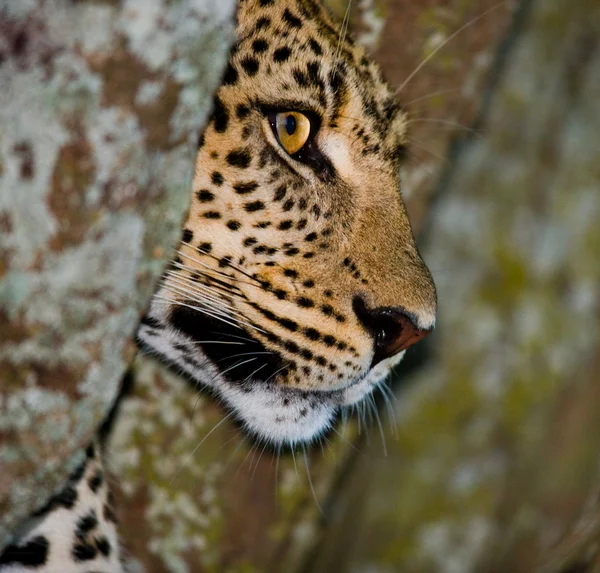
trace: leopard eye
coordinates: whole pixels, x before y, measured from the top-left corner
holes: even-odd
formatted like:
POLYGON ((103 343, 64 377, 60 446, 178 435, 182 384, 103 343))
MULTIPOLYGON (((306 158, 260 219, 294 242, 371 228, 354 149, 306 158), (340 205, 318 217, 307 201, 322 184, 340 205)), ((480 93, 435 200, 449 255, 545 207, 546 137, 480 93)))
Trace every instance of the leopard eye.
POLYGON ((307 141, 311 132, 311 121, 306 115, 300 112, 292 111, 280 112, 275 114, 274 129, 276 137, 283 148, 289 155, 293 155, 300 151, 307 141))

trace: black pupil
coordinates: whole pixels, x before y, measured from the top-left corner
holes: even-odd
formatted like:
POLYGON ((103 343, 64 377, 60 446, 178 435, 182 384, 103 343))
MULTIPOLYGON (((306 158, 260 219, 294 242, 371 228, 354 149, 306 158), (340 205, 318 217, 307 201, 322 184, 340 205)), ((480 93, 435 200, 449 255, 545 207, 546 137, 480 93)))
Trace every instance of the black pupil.
POLYGON ((293 115, 288 115, 285 120, 285 128, 287 132, 287 134, 291 136, 296 130, 296 121, 293 115))

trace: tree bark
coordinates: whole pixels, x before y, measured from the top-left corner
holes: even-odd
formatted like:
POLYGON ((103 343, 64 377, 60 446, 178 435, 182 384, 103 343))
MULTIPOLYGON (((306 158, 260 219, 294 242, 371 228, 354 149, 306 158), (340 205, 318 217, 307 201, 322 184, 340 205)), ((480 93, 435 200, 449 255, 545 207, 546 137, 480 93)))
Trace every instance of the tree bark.
POLYGON ((5 1, 0 4, 0 275, 0 469, 0 549, 21 519, 44 503, 81 459, 81 448, 89 442, 113 404, 123 372, 135 353, 131 335, 178 236, 187 206, 197 139, 206 117, 233 38, 233 0, 183 0, 165 3, 161 0, 21 2, 5 1))

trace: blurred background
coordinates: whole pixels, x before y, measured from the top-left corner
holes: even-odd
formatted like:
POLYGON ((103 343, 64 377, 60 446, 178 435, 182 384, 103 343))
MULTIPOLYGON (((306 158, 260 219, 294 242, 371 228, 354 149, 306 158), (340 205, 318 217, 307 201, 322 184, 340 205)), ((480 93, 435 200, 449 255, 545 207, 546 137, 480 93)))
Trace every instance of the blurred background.
POLYGON ((404 168, 402 190, 420 247, 438 288, 439 314, 435 334, 409 351, 391 381, 359 415, 349 412, 319 448, 274 454, 247 440, 208 396, 195 390, 147 356, 138 355, 126 380, 126 393, 110 437, 111 464, 124 544, 131 556, 129 566, 133 572, 462 573, 497 572, 600 573, 600 6, 596 0, 422 0, 357 0, 349 8, 346 0, 326 0, 341 19, 347 14, 354 36, 369 49, 401 96, 410 120, 410 153, 404 168))

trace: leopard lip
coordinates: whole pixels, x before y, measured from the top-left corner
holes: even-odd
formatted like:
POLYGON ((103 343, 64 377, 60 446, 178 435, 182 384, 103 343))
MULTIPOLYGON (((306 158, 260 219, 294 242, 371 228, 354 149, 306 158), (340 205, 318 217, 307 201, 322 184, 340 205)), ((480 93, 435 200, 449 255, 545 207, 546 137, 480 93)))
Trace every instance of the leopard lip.
POLYGON ((153 315, 143 322, 138 333, 140 344, 149 345, 168 362, 175 364, 197 383, 212 389, 221 399, 248 432, 264 442, 268 442, 275 445, 309 443, 317 439, 331 428, 341 408, 359 402, 377 387, 381 380, 386 377, 393 362, 399 360, 401 356, 385 362, 357 377, 342 389, 330 390, 305 390, 272 383, 268 380, 259 380, 255 377, 248 380, 230 380, 223 376, 221 370, 204 352, 204 346, 195 348, 192 361, 189 349, 193 341, 166 321, 166 315, 155 306, 153 315))
POLYGON ((235 326, 209 316, 200 314, 195 310, 177 305, 171 312, 168 320, 176 328, 192 340, 201 341, 210 338, 211 342, 200 345, 205 356, 221 371, 222 375, 228 374, 227 379, 231 382, 250 380, 261 382, 267 381, 272 379, 285 368, 284 360, 280 354, 267 348, 250 333, 235 326), (231 351, 238 347, 240 351, 231 351))

